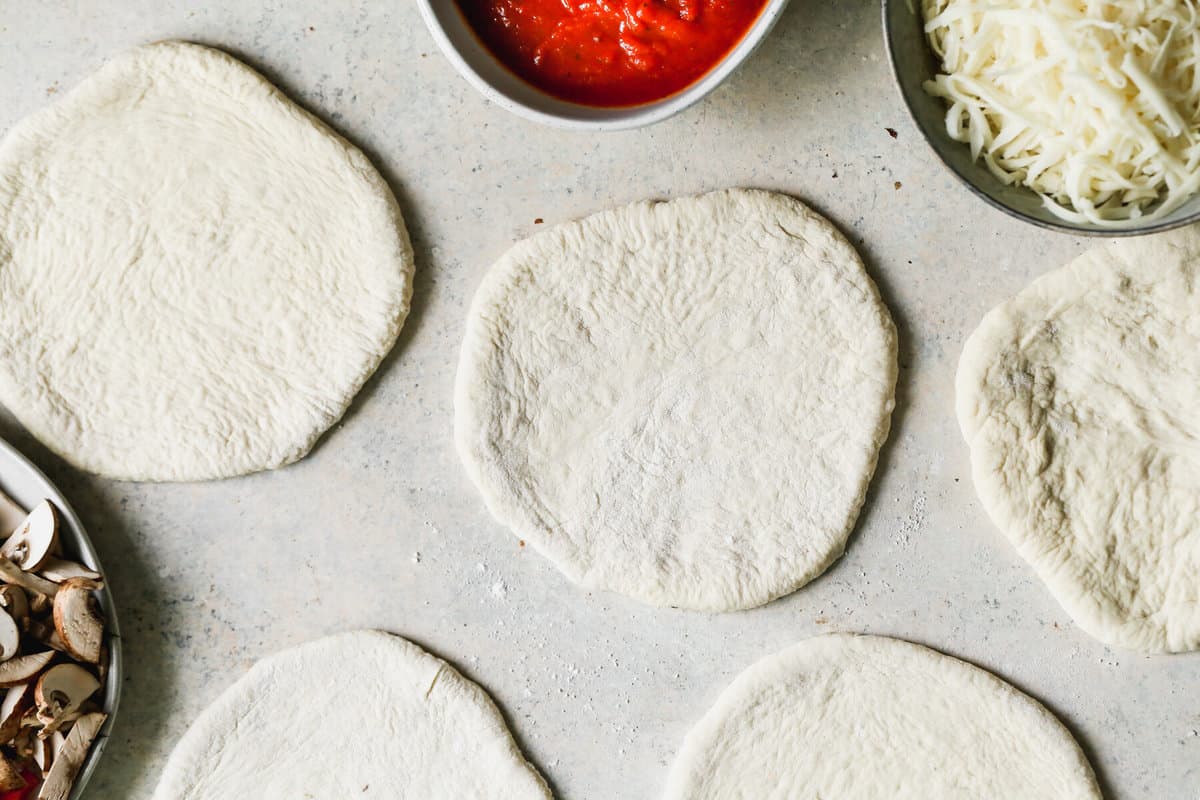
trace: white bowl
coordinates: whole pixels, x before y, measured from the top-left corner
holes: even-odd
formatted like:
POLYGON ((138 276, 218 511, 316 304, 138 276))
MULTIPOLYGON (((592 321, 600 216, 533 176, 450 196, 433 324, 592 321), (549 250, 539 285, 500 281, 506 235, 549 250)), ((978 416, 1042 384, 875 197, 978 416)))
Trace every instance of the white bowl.
POLYGON ((609 131, 635 128, 659 122, 693 105, 715 89, 747 59, 768 34, 786 7, 788 0, 769 0, 760 16, 743 38, 719 63, 700 79, 683 90, 657 101, 629 107, 596 107, 578 104, 556 98, 534 87, 509 70, 482 43, 461 14, 454 0, 417 0, 427 26, 443 52, 466 79, 487 98, 510 111, 533 121, 564 129, 609 131))

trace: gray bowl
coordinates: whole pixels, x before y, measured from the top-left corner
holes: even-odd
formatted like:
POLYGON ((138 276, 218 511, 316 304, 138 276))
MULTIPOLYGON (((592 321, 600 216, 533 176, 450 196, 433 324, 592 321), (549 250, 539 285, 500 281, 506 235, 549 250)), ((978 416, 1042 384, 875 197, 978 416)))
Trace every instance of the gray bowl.
POLYGON ((7 442, 0 440, 0 487, 14 500, 28 510, 44 499, 50 499, 57 507, 63 524, 59 535, 66 557, 84 564, 105 577, 105 587, 98 594, 100 604, 107 621, 107 641, 109 649, 108 675, 101 704, 107 718, 88 754, 73 785, 69 800, 79 800, 100 759, 116 717, 123 678, 121 643, 116 616, 105 573, 81 522, 66 499, 42 472, 7 442))
POLYGON ((1005 185, 983 165, 972 160, 969 147, 950 138, 945 129, 946 106, 942 100, 926 93, 922 85, 937 74, 937 61, 926 40, 919 8, 919 0, 883 0, 883 29, 895 79, 912 118, 937 156, 972 192, 991 205, 1021 220, 1043 228, 1077 235, 1126 236, 1149 234, 1187 225, 1200 219, 1200 193, 1164 218, 1115 228, 1069 222, 1056 217, 1044 207, 1039 196, 1025 187, 1005 185))

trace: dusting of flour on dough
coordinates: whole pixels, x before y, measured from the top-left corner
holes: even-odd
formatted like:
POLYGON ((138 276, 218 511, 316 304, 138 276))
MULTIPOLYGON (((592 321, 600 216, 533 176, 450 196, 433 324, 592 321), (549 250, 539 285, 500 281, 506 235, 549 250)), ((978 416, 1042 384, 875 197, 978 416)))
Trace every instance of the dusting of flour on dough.
POLYGON ((1040 704, 983 670, 928 649, 890 638, 838 634, 811 639, 760 661, 740 675, 688 735, 669 776, 665 800, 727 800, 731 798, 835 798, 839 800, 877 800, 881 798, 1018 798, 1025 800, 1102 800, 1092 769, 1068 731, 1040 704))
POLYGON ((1200 649, 1200 235, 1194 227, 1155 236, 1121 241, 1085 254, 1067 266, 1040 278, 1011 300, 990 312, 967 342, 959 366, 956 389, 958 420, 970 448, 975 486, 985 509, 1084 631, 1107 643, 1144 652, 1176 652, 1200 649))
POLYGON ((640 203, 559 226, 515 245, 488 273, 472 304, 455 388, 456 442, 466 468, 494 515, 585 587, 606 588, 658 605, 708 610, 747 609, 793 591, 818 575, 843 552, 889 426, 897 370, 895 328, 857 254, 832 225, 792 198, 766 192, 734 190, 660 203, 640 203))
POLYGON ((120 54, 59 101, 15 125, 0 146, 0 401, 44 444, 76 467, 113 477, 138 480, 206 480, 277 467, 303 457, 323 432, 336 422, 395 341, 408 310, 414 259, 399 209, 388 186, 360 151, 290 101, 254 71, 220 51, 185 43, 164 41, 120 54))
POLYGON ((399 637, 370 631, 338 635, 290 649, 260 661, 201 714, 170 755, 153 800, 227 800, 239 797, 272 798, 472 798, 476 800, 552 800, 548 787, 518 749, 498 709, 483 689, 460 675, 452 666, 399 637))

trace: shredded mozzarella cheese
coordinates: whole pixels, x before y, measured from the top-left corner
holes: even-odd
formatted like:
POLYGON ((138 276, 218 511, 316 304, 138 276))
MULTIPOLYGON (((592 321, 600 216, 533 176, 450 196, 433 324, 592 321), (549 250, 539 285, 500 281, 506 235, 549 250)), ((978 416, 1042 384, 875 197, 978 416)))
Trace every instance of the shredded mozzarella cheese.
POLYGON ((946 129, 953 139, 969 144, 973 156, 1006 184, 1022 184, 1039 193, 1050 211, 1065 220, 1115 227, 1166 216, 1200 188, 1200 11, 1197 0, 922 0, 926 34, 945 71, 924 85, 927 91, 947 101, 946 129))

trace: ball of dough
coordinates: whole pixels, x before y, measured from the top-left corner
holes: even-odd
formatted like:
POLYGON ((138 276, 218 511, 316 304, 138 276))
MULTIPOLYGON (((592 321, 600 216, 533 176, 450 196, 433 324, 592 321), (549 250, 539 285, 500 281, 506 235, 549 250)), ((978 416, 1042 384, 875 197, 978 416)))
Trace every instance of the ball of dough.
POLYGON ((363 154, 286 98, 255 72, 221 52, 187 43, 151 44, 116 57, 59 102, 16 124, 0 146, 0 399, 42 443, 79 468, 122 479, 199 481, 281 466, 304 456, 321 433, 337 420, 393 343, 408 310, 413 263, 411 247, 394 196, 363 154))
POLYGON ((462 677, 452 666, 402 639, 384 633, 367 631, 338 635, 312 642, 261 660, 198 717, 170 755, 153 800, 228 800, 232 798, 361 798, 365 800, 432 800, 436 798, 471 798, 475 800, 551 800, 551 793, 534 768, 524 759, 493 702, 480 687, 462 677))
POLYGON ((659 203, 639 203, 554 228, 516 245, 489 271, 472 305, 456 385, 456 440, 462 459, 493 514, 583 586, 609 589, 658 605, 722 611, 757 606, 805 585, 842 553, 888 430, 897 368, 894 324, 854 250, 829 223, 789 196, 736 190, 659 203))
POLYGON ((986 510, 1084 631, 1107 643, 1144 652, 1184 651, 1200 649, 1200 233, 1190 228, 1159 236, 1125 240, 1087 253, 1063 269, 1046 275, 987 315, 964 347, 957 378, 957 412, 970 450, 975 487, 986 510))
POLYGON ((1010 800, 1102 800, 1093 771, 1068 731, 1040 704, 987 672, 923 647, 884 637, 833 635, 811 639, 759 662, 738 677, 688 735, 670 775, 665 800, 759 800, 764 797, 797 800, 1010 800))

